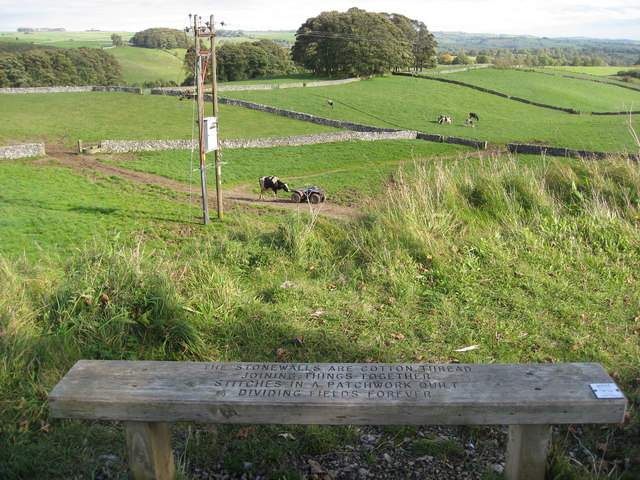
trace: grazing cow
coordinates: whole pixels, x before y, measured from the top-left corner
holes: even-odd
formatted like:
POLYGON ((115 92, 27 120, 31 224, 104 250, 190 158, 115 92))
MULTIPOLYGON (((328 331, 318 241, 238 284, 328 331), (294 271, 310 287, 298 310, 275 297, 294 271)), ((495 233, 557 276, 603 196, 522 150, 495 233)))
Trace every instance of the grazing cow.
POLYGON ((264 193, 268 190, 272 190, 274 193, 277 200, 278 190, 283 190, 287 192, 290 192, 289 188, 287 184, 282 182, 275 176, 264 176, 259 179, 259 182, 261 190, 259 197, 262 201, 264 193))
POLYGON ((444 115, 440 115, 438 119, 438 123, 441 124, 446 123, 451 124, 452 120, 451 117, 448 117, 444 115))
POLYGON ((472 119, 470 118, 469 118, 465 121, 465 125, 468 126, 473 127, 475 126, 472 119))
POLYGON ((474 120, 479 121, 479 118, 477 114, 472 112, 469 115, 470 119, 474 120))
POLYGON ((333 100, 329 99, 327 101, 327 106, 329 106, 329 107, 333 108, 334 104, 333 100))

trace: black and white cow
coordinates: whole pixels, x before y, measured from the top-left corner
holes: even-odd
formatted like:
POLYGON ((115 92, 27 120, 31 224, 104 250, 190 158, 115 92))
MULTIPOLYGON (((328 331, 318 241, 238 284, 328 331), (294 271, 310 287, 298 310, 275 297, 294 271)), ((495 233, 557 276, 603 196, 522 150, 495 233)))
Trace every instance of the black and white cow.
POLYGON ((469 118, 473 120, 479 121, 479 118, 477 114, 472 112, 470 113, 469 114, 469 118))
POLYGON ((440 115, 438 119, 438 123, 441 124, 442 124, 446 123, 451 124, 452 120, 451 117, 448 117, 444 115, 440 115))
POLYGON ((334 103, 332 99, 328 99, 327 102, 327 106, 332 108, 334 107, 334 103))
POLYGON ((287 192, 290 192, 288 185, 286 183, 282 182, 275 176, 262 176, 259 180, 261 190, 259 198, 262 200, 265 192, 272 189, 277 199, 278 194, 278 190, 283 190, 287 192))

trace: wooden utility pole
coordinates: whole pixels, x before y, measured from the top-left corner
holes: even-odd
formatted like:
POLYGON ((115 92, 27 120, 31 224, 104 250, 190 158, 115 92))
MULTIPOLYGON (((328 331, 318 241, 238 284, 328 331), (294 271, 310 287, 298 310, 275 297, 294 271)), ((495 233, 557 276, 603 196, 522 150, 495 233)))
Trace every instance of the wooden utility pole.
MULTIPOLYGON (((211 15, 209 27, 211 35, 211 59, 212 81, 212 92, 213 114, 214 118, 218 119, 217 73, 216 42, 214 15, 211 15)), ((221 155, 220 146, 219 143, 214 152, 215 164, 216 189, 218 218, 223 219, 221 180, 221 155)))
POLYGON ((194 33, 196 94, 198 109, 199 143, 203 214, 203 223, 208 225, 209 219, 207 200, 206 173, 206 155, 208 151, 214 150, 215 154, 216 184, 218 219, 222 219, 221 167, 219 147, 217 139, 217 120, 218 116, 215 47, 215 37, 213 16, 210 16, 210 22, 203 27, 200 23, 201 19, 197 14, 193 16, 193 29, 194 33), (205 106, 204 83, 208 66, 211 66, 212 82, 213 118, 205 118, 205 106), (204 50, 203 41, 207 36, 210 40, 210 50, 204 50))

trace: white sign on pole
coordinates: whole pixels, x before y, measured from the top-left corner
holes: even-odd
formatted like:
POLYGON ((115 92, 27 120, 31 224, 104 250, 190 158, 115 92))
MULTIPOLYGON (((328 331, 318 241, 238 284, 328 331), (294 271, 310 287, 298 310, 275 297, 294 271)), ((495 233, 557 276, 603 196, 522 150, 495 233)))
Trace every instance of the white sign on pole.
POLYGON ((218 149, 218 138, 217 117, 204 117, 204 141, 205 153, 218 149))

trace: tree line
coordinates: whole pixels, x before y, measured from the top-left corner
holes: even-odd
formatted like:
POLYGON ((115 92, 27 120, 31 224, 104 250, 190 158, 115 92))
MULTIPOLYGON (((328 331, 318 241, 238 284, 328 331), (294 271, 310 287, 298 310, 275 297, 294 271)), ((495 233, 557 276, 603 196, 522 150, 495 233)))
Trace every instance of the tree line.
POLYGON ((514 65, 541 66, 557 66, 561 65, 580 66, 626 66, 640 63, 638 56, 640 49, 624 48, 618 48, 614 50, 606 48, 594 47, 590 48, 502 48, 480 49, 440 49, 441 55, 449 55, 453 58, 463 54, 471 57, 484 56, 494 59, 500 59, 502 63, 514 65))
POLYGON ((71 49, 59 48, 38 48, 32 45, 30 49, 7 52, 3 53, 2 44, 0 44, 0 87, 39 87, 62 86, 105 85, 115 85, 122 84, 123 80, 121 67, 115 57, 103 50, 85 47, 71 49))

